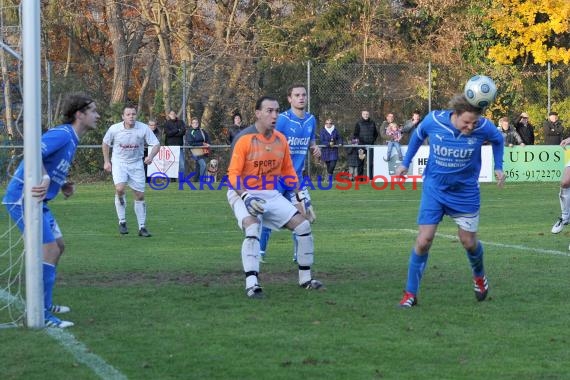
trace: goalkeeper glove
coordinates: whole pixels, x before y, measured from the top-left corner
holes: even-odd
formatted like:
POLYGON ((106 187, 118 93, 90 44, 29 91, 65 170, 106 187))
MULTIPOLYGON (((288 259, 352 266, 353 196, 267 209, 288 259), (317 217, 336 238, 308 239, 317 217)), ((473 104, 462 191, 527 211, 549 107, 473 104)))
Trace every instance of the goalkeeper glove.
POLYGON ((294 202, 295 205, 299 205, 305 218, 311 223, 314 223, 316 220, 316 215, 313 208, 310 196, 307 189, 304 189, 295 194, 296 202, 294 202))
POLYGON ((246 192, 245 192, 240 196, 244 202, 248 212, 253 216, 257 216, 263 214, 265 210, 263 205, 266 201, 258 197, 252 195, 246 192))

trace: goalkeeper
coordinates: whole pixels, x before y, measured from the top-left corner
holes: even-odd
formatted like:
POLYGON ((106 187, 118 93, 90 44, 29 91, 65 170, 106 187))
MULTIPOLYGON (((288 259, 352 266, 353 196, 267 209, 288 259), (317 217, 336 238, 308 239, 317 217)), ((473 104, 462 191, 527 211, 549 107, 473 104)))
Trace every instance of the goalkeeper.
MULTIPOLYGON (((305 86, 300 83, 294 83, 287 89, 288 101, 292 107, 279 115, 276 124, 276 130, 284 134, 287 139, 290 149, 291 157, 293 165, 300 182, 303 177, 303 172, 308 151, 311 150, 314 157, 318 159, 321 155, 320 147, 315 143, 316 122, 315 117, 304 110, 307 104, 307 92, 305 86)), ((301 189, 300 196, 287 188, 286 184, 282 184, 280 190, 288 200, 289 199, 297 208, 300 212, 304 214, 312 224, 316 217, 312 208, 310 196, 307 189, 301 189)), ((261 235, 260 246, 260 253, 263 260, 266 254, 267 245, 271 234, 271 229, 263 227, 261 235)), ((297 238, 293 232, 294 250, 294 261, 297 261, 297 238)))
POLYGON ((241 248, 242 262, 246 280, 246 295, 250 298, 263 298, 263 292, 258 279, 260 264, 259 243, 261 223, 271 229, 287 228, 296 234, 298 244, 299 286, 308 289, 318 289, 323 286, 321 282, 312 278, 311 269, 314 248, 311 226, 308 220, 278 191, 274 187, 279 178, 287 178, 294 182, 298 180, 292 164, 286 137, 275 129, 279 106, 276 99, 265 96, 256 101, 255 111, 256 123, 242 131, 235 139, 228 171, 228 177, 232 186, 226 195, 240 227, 246 235, 241 248))

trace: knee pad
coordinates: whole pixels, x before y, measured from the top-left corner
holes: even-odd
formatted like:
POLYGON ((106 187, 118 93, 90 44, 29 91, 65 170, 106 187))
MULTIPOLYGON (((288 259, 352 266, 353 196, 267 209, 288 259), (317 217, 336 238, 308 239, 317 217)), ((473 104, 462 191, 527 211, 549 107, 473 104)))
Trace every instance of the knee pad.
POLYGON ((309 221, 305 220, 304 221, 294 228, 293 232, 298 236, 310 235, 312 231, 311 228, 309 221))

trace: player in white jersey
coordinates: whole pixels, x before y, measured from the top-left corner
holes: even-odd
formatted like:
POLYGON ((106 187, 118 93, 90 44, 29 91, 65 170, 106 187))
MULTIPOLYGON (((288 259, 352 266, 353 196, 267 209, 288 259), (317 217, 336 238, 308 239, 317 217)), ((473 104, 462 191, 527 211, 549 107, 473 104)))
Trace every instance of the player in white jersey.
POLYGON ((139 236, 150 238, 151 234, 146 230, 146 207, 144 196, 146 177, 143 163, 148 165, 152 163, 153 159, 160 149, 160 143, 150 128, 146 124, 136 121, 137 109, 131 106, 124 106, 122 117, 123 121, 113 125, 109 128, 104 137, 102 147, 104 159, 104 169, 112 174, 115 187, 115 205, 119 222, 119 234, 128 234, 126 222, 126 197, 125 190, 127 184, 133 191, 135 197, 134 208, 138 223, 139 236), (145 143, 152 148, 149 155, 145 157, 145 143), (113 147, 112 158, 108 159, 111 146, 113 147))

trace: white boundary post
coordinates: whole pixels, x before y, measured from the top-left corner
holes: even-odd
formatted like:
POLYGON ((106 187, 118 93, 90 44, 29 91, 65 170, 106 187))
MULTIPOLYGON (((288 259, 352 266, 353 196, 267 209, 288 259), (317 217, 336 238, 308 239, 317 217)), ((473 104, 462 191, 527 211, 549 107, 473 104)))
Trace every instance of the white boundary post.
POLYGON ((24 155, 25 159, 24 168, 24 210, 25 230, 24 234, 26 289, 26 321, 29 328, 44 328, 43 274, 42 269, 42 204, 33 199, 31 193, 31 188, 41 182, 41 91, 40 20, 40 2, 36 0, 22 0, 21 6, 22 24, 23 89, 24 119, 24 155))

